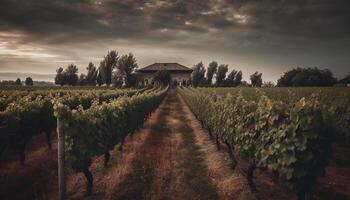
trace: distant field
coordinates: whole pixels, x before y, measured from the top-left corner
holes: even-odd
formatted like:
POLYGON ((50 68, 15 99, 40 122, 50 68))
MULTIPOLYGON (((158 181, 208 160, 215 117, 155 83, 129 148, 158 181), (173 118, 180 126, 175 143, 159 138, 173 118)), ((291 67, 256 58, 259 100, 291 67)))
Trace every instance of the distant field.
POLYGON ((323 103, 329 104, 336 103, 335 100, 346 101, 350 102, 350 87, 281 87, 263 88, 241 87, 243 88, 237 87, 230 88, 200 88, 199 90, 207 93, 216 94, 221 96, 226 95, 229 93, 232 95, 237 95, 241 92, 246 98, 252 99, 256 98, 260 95, 263 94, 273 99, 282 101, 287 102, 298 100, 298 98, 304 97, 308 98, 312 97, 312 94, 317 95, 323 103))

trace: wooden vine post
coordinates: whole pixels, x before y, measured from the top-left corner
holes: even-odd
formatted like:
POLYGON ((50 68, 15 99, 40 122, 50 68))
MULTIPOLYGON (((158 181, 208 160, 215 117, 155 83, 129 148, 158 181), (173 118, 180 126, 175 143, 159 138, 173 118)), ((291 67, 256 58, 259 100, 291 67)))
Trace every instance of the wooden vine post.
POLYGON ((59 117, 57 117, 57 125, 58 143, 58 177, 59 195, 59 200, 65 200, 66 194, 66 188, 65 169, 64 161, 65 159, 65 142, 64 133, 62 130, 59 117))

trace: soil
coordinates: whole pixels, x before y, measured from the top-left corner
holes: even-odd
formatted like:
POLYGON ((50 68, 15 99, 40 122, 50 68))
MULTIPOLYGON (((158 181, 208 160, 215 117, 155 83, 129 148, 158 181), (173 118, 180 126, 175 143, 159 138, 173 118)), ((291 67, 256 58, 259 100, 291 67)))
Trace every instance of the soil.
POLYGON ((18 153, 13 149, 8 149, 4 154, 0 163, 0 199, 47 199, 47 194, 51 191, 56 190, 55 186, 57 185, 57 139, 55 134, 52 139, 52 148, 50 151, 46 144, 46 137, 43 133, 31 139, 26 149, 26 160, 24 166, 20 165, 18 153))
MULTIPOLYGON (((297 198, 293 193, 279 186, 273 175, 266 171, 256 170, 254 174, 254 180, 257 190, 253 192, 249 186, 244 172, 239 166, 234 169, 230 157, 225 148, 218 149, 206 130, 202 127, 180 95, 176 94, 176 90, 170 90, 168 95, 158 108, 151 116, 140 130, 131 137, 127 138, 122 150, 117 146, 111 152, 111 157, 107 168, 104 167, 104 159, 103 155, 94 158, 90 169, 94 178, 93 194, 85 197, 86 187, 86 181, 84 175, 67 169, 67 193, 68 199, 146 199, 158 200, 163 199, 169 200, 176 199, 241 199, 245 200, 258 199, 280 199, 291 200, 297 198)), ((45 136, 41 135, 34 139, 26 151, 27 158, 25 166, 21 166, 14 152, 9 151, 0 164, 0 199, 57 199, 57 141, 54 136, 52 150, 48 150, 45 144, 45 136)), ((326 176, 320 179, 316 192, 315 199, 350 199, 350 159, 350 150, 345 147, 334 146, 334 158, 326 170, 326 176)))

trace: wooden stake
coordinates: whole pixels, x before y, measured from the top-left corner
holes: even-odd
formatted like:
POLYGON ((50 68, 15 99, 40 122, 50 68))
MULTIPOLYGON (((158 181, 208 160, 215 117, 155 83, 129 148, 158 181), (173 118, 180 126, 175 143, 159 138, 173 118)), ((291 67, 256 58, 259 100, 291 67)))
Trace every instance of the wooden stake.
POLYGON ((60 120, 61 119, 57 118, 57 125, 58 143, 58 177, 59 195, 59 200, 65 200, 66 194, 66 188, 65 169, 64 163, 65 155, 65 147, 64 143, 65 143, 64 137, 64 133, 61 128, 60 125, 60 120))

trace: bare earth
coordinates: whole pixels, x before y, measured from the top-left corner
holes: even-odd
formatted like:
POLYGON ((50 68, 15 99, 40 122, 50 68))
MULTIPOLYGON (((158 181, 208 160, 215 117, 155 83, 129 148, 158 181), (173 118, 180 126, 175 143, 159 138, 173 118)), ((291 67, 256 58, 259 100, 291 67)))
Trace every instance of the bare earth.
POLYGON ((26 159, 25 166, 20 165, 18 153, 12 149, 8 152, 3 153, 6 158, 0 162, 0 199, 47 199, 47 192, 56 190, 57 180, 57 141, 55 136, 53 137, 52 144, 52 150, 48 149, 44 135, 39 135, 32 140, 26 149, 26 159))

